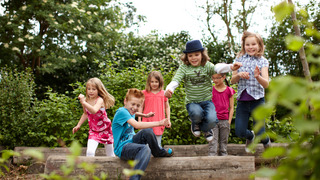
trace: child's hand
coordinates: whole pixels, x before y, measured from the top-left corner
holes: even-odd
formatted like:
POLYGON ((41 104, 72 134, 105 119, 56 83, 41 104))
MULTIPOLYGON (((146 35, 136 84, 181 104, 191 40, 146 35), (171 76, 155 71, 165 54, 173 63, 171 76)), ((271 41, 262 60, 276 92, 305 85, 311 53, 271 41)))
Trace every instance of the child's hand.
POLYGON ((245 79, 250 79, 249 72, 240 72, 238 73, 240 77, 240 78, 245 79))
POLYGON ((257 78, 260 74, 261 72, 258 66, 257 65, 254 71, 254 77, 257 78))
POLYGON ((81 104, 85 101, 85 96, 83 94, 79 94, 78 99, 79 99, 81 104))
POLYGON ((155 112, 150 112, 144 116, 147 117, 145 118, 152 117, 155 115, 155 112))
POLYGON ((171 98, 172 96, 172 91, 170 90, 166 90, 164 95, 166 96, 164 97, 171 98))
POLYGON ((169 119, 169 123, 165 126, 167 128, 171 128, 171 121, 169 119))
POLYGON ((236 62, 232 65, 231 70, 234 71, 235 71, 239 69, 242 65, 242 63, 238 62, 236 62))
POLYGON ((77 132, 80 128, 80 126, 78 124, 77 126, 73 128, 73 131, 72 129, 73 134, 77 132))
POLYGON ((167 118, 166 118, 162 120, 163 124, 163 126, 167 127, 169 124, 169 122, 171 127, 171 125, 170 120, 167 118))

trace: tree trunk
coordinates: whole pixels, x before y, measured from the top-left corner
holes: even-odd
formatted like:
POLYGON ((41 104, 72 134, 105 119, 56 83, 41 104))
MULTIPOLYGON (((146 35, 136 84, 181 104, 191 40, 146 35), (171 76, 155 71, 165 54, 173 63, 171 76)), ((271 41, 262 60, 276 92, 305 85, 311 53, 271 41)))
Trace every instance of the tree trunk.
MULTIPOLYGON (((304 75, 306 79, 310 82, 312 82, 311 76, 310 74, 308 62, 307 62, 305 53, 304 46, 299 50, 299 54, 300 58, 303 68, 304 75)), ((292 22, 293 20, 293 25, 295 33, 296 36, 301 37, 300 29, 297 23, 296 15, 295 10, 291 13, 292 22)), ((293 5, 293 4, 292 0, 288 0, 288 3, 293 5)))

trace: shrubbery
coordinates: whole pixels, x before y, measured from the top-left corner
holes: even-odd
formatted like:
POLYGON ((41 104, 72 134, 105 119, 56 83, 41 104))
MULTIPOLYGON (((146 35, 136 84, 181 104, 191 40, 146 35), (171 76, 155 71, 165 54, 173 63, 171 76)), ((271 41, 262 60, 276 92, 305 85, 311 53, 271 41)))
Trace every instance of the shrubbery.
MULTIPOLYGON (((70 85, 74 91, 61 94, 54 92, 49 87, 45 95, 46 98, 40 101, 35 99, 33 78, 30 72, 21 73, 7 69, 1 69, 1 75, 2 79, 1 84, 1 111, 0 127, 1 131, 0 141, 2 146, 12 148, 16 146, 39 146, 56 147, 61 146, 64 142, 68 147, 72 141, 77 140, 84 146, 86 146, 89 128, 87 122, 84 123, 76 134, 72 135, 72 129, 78 122, 83 112, 82 107, 77 98, 79 93, 85 94, 85 82, 79 82, 70 85)), ((115 106, 107 110, 108 117, 112 120, 117 109, 125 104, 123 104, 127 89, 132 88, 144 89, 147 77, 150 72, 146 67, 139 68, 129 68, 119 71, 110 66, 106 66, 101 72, 100 78, 106 87, 110 94, 114 96, 116 100, 115 106)), ((170 101, 172 127, 165 130, 163 137, 163 145, 202 144, 207 143, 204 137, 198 138, 194 137, 190 131, 190 127, 191 123, 188 119, 188 114, 185 105, 185 91, 182 83, 176 90, 170 101)), ((286 124, 279 124, 279 121, 268 119, 265 124, 275 133, 279 133, 278 130, 285 138, 291 133, 292 127, 289 120, 286 124)), ((165 86, 170 82, 175 72, 174 68, 166 72, 160 69, 165 80, 165 86)), ((229 139, 229 143, 243 143, 244 139, 236 138, 234 130, 234 122, 233 122, 229 139)))
POLYGON ((33 78, 32 73, 28 70, 24 72, 20 72, 7 68, 1 68, 0 71, 0 145, 5 146, 12 148, 15 146, 24 145, 33 145, 29 143, 29 138, 27 135, 30 130, 31 132, 32 123, 30 120, 33 115, 34 96, 35 96, 34 89, 35 84, 33 78))

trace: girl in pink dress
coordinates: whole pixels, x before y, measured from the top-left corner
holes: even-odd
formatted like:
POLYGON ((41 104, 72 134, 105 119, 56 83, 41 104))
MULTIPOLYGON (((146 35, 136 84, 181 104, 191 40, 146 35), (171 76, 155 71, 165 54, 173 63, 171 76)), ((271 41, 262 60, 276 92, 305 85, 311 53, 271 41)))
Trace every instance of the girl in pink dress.
MULTIPOLYGON (((152 112, 155 114, 153 117, 146 118, 142 118, 143 123, 144 122, 151 122, 160 121, 164 119, 165 119, 165 114, 167 119, 169 119, 169 124, 165 127, 169 128, 171 127, 170 116, 170 108, 168 99, 164 96, 164 89, 163 91, 164 82, 163 78, 160 72, 156 71, 152 71, 148 76, 145 90, 141 91, 145 94, 145 99, 143 108, 144 109, 139 112, 143 112, 145 114, 152 112)), ((159 146, 161 147, 162 134, 163 134, 165 126, 159 126, 157 127, 153 127, 154 134, 156 135, 158 142, 159 146)))
POLYGON ((99 143, 104 144, 107 156, 114 156, 113 143, 113 136, 111 127, 111 123, 110 119, 108 119, 107 115, 106 110, 114 105, 115 101, 114 97, 108 93, 100 79, 96 78, 92 78, 87 81, 86 86, 86 98, 82 93, 78 97, 83 107, 83 113, 77 125, 73 129, 73 133, 77 132, 82 124, 88 119, 89 127, 89 135, 88 139, 86 156, 95 156, 95 152, 97 148, 99 143))

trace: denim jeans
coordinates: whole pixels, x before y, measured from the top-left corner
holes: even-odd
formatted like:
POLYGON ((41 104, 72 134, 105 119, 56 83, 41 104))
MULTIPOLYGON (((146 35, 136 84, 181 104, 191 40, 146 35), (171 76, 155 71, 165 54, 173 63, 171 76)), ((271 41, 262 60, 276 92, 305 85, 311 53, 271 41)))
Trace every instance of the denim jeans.
MULTIPOLYGON (((248 129, 248 125, 250 116, 251 116, 254 109, 260 105, 264 104, 265 101, 264 98, 261 98, 261 99, 250 101, 237 101, 236 115, 235 122, 235 132, 238 137, 243 138, 250 140, 254 137, 253 133, 248 129)), ((263 126, 256 135, 260 135, 264 133, 265 131, 265 126, 263 126)), ((267 144, 269 140, 269 138, 268 137, 260 141, 264 144, 267 144)), ((254 126, 256 122, 254 118, 253 121, 253 126, 254 126)))
POLYGON ((203 102, 195 103, 190 103, 186 105, 187 110, 190 118, 192 122, 192 126, 194 126, 194 124, 198 124, 200 126, 200 130, 204 132, 208 132, 210 130, 214 127, 215 127, 216 123, 218 123, 217 115, 216 114, 215 107, 212 101, 201 101, 203 102))
MULTIPOLYGON (((121 154, 121 159, 124 160, 137 160, 138 162, 134 168, 135 169, 137 169, 145 171, 150 160, 151 154, 155 157, 162 157, 166 156, 167 151, 164 149, 159 147, 156 137, 156 136, 151 128, 147 129, 144 129, 140 131, 135 135, 133 137, 133 143, 129 143, 123 146, 123 148, 121 154)), ((129 178, 132 180, 140 179, 142 177, 140 175, 136 175, 129 178)))

